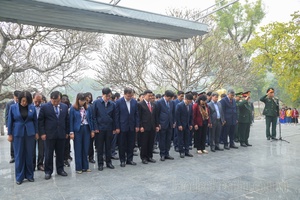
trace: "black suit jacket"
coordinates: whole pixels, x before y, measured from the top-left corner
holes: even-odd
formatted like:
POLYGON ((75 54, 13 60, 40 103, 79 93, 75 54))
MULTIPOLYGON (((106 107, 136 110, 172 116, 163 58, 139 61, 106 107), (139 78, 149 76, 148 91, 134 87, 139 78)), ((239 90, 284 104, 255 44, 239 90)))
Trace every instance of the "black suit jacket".
POLYGON ((138 103, 138 108, 140 120, 140 127, 143 127, 145 131, 151 131, 155 130, 155 127, 158 127, 158 124, 156 116, 156 105, 152 103, 150 103, 152 108, 152 112, 151 113, 146 102, 144 100, 138 103))
POLYGON ((66 138, 66 134, 69 134, 69 121, 68 110, 68 106, 62 103, 60 103, 59 109, 59 117, 56 116, 53 105, 49 102, 47 103, 42 105, 41 108, 38 118, 38 124, 39 134, 41 135, 46 134, 46 138, 49 139, 62 139, 66 138))
POLYGON ((7 128, 8 126, 8 116, 11 104, 12 105, 16 103, 14 102, 16 101, 12 100, 6 103, 5 114, 5 124, 7 128))

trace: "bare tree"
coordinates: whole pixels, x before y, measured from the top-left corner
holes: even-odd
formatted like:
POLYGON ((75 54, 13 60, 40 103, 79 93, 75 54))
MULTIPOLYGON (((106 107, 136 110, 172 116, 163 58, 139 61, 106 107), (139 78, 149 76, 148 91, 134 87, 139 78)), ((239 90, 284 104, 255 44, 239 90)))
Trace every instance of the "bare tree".
MULTIPOLYGON (((88 68, 86 61, 90 59, 93 52, 98 51, 102 43, 102 38, 100 34, 94 33, 88 33, 70 30, 63 30, 52 28, 34 26, 30 26, 11 23, 0 23, 0 94, 12 89, 22 89, 35 88, 40 91, 48 93, 53 89, 66 85, 71 81, 75 80, 79 81, 84 70, 88 68)), ((7 96, 2 97, 7 99, 7 96)))
POLYGON ((150 59, 152 55, 151 48, 151 41, 147 39, 131 37, 127 36, 113 36, 109 43, 108 47, 105 48, 99 57, 100 59, 100 64, 93 68, 96 72, 96 81, 103 85, 107 85, 115 89, 117 88, 130 87, 134 89, 139 93, 143 91, 148 88, 151 81, 149 76, 150 59))

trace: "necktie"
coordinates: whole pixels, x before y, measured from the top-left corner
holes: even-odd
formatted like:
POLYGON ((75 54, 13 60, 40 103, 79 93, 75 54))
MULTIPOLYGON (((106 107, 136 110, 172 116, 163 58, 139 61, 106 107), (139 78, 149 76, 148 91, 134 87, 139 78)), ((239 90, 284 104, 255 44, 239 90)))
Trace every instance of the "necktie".
POLYGON ((56 105, 55 107, 55 112, 57 119, 59 116, 58 107, 56 105))
POLYGON ((147 103, 148 105, 148 109, 149 107, 150 112, 152 112, 152 108, 149 102, 147 103))

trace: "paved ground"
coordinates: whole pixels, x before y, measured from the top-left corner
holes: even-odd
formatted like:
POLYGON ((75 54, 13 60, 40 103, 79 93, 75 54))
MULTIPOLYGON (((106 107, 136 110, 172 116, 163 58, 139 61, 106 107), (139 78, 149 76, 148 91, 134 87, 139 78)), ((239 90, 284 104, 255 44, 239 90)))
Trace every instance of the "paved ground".
MULTIPOLYGON (((44 180, 44 173, 39 171, 35 172, 35 183, 24 181, 22 185, 16 185, 14 175, 14 164, 9 164, 9 144, 4 136, 0 136, 0 199, 81 199, 173 199, 238 199, 268 199, 272 200, 281 199, 296 200, 300 199, 300 125, 296 126, 282 125, 283 138, 291 142, 277 141, 273 142, 267 141, 264 135, 264 121, 256 121, 251 129, 250 142, 254 147, 234 149, 214 153, 210 152, 206 155, 196 155, 195 150, 191 151, 195 157, 181 159, 178 154, 172 150, 171 154, 176 160, 143 165, 138 157, 133 158, 139 165, 121 168, 118 161, 112 161, 116 168, 112 170, 106 168, 101 172, 97 171, 97 166, 93 164, 89 167, 93 170, 91 173, 75 174, 74 163, 64 170, 70 175, 66 177, 55 175, 49 180, 44 180)), ((156 153, 154 158, 158 161, 159 157, 156 153)))

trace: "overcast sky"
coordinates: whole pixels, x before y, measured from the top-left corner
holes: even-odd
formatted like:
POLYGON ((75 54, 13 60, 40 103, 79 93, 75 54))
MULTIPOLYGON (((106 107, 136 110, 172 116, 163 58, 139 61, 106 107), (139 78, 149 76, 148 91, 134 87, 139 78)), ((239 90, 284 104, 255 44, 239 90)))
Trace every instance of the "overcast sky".
MULTIPOLYGON (((208 7, 215 4, 215 0, 121 0, 118 5, 121 6, 133 8, 135 9, 147 11, 161 14, 165 14, 165 11, 171 8, 181 8, 196 9, 203 10, 208 7)), ((266 16, 262 23, 264 25, 274 21, 285 22, 289 21, 291 19, 290 14, 294 13, 294 11, 300 10, 300 0, 262 0, 265 6, 266 16)), ((108 3, 112 0, 98 0, 102 2, 108 3)), ((240 0, 241 3, 245 0, 240 0)), ((254 1, 256 0, 251 0, 254 1)))

